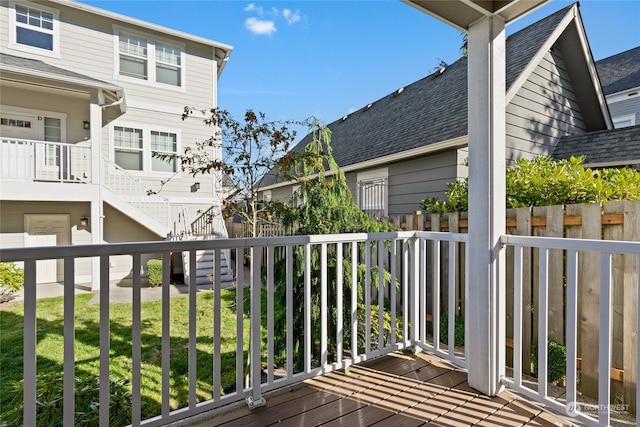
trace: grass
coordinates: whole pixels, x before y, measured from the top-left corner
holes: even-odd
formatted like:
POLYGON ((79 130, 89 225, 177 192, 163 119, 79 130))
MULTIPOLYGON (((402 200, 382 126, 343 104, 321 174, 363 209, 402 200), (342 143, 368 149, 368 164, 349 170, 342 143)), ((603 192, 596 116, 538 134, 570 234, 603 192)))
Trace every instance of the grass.
MULTIPOLYGON (((221 393, 235 390, 236 330, 235 290, 222 290, 221 335, 221 367, 214 367, 213 350, 213 292, 202 292, 197 294, 196 322, 197 374, 197 402, 209 400, 213 394, 213 369, 220 369, 222 388, 221 393)), ((161 301, 142 303, 141 311, 142 375, 141 386, 143 419, 160 414, 161 398, 161 349, 162 305, 161 301)), ((8 409, 14 396, 10 384, 23 378, 23 305, 19 303, 0 313, 0 414, 8 409)), ((189 311, 188 296, 178 296, 170 299, 170 388, 170 406, 174 410, 188 405, 188 339, 189 311)), ((63 298, 37 300, 37 372, 61 372, 63 368, 63 298)), ((89 304, 92 295, 78 295, 75 301, 75 345, 76 375, 99 376, 99 305, 89 304)), ((131 380, 132 322, 132 304, 114 303, 110 305, 110 380, 131 380)), ((245 314, 244 325, 244 351, 242 356, 246 361, 249 339, 249 321, 245 314)))

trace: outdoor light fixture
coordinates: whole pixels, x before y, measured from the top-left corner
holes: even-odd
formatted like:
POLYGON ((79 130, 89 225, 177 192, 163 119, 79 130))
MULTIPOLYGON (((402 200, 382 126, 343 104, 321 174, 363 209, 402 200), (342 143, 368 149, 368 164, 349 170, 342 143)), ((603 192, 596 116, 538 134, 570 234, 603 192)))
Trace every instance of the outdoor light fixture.
POLYGON ((194 184, 194 188, 195 190, 199 190, 200 188, 200 184, 199 182, 195 182, 194 184))
POLYGON ((80 225, 84 227, 88 226, 88 218, 86 216, 82 216, 80 219, 80 225))
POLYGON ((87 130, 90 129, 90 122, 85 120, 84 122, 83 120, 83 129, 87 130))

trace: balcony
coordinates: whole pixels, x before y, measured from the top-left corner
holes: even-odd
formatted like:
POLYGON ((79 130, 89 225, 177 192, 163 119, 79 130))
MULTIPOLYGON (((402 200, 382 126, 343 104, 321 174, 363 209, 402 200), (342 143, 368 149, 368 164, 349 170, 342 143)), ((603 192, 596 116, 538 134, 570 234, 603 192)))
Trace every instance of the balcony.
MULTIPOLYGON (((473 282, 467 273, 470 257, 467 234, 415 231, 389 233, 182 241, 59 247, 5 249, 0 254, 0 260, 23 263, 25 270, 24 315, 24 425, 35 425, 37 410, 35 385, 39 354, 36 272, 47 259, 61 259, 64 265, 63 333, 64 425, 74 424, 73 374, 82 369, 87 357, 99 363, 99 378, 112 378, 113 340, 131 336, 130 356, 132 404, 131 425, 160 426, 195 417, 216 417, 230 405, 245 401, 253 421, 271 415, 283 393, 305 400, 293 392, 301 387, 342 398, 331 422, 341 424, 355 416, 347 408, 391 411, 399 399, 407 408, 392 410, 420 423, 435 418, 428 411, 444 397, 459 396, 443 414, 458 419, 468 410, 487 423, 512 418, 520 424, 539 425, 548 415, 508 393, 489 399, 466 385, 464 375, 490 375, 488 368, 473 372, 477 364, 469 363, 469 346, 446 344, 443 335, 454 338, 456 315, 464 315, 466 336, 477 307, 468 297, 473 282), (194 265, 196 250, 212 249, 218 267, 224 250, 235 260, 235 288, 212 287, 209 306, 196 306, 198 290, 193 276, 185 290, 188 322, 178 326, 170 316, 172 301, 169 273, 172 252, 188 252, 194 265), (74 266, 77 259, 98 257, 100 284, 100 338, 93 357, 77 354, 76 332, 84 321, 77 316, 74 295, 74 266), (161 335, 155 362, 140 359, 149 320, 142 317, 141 265, 147 254, 162 254, 163 271, 161 335), (128 255, 132 258, 131 319, 125 326, 110 319, 109 258, 116 255, 128 255), (145 403, 151 398, 143 376, 151 369, 159 372, 157 411, 150 413, 145 403), (174 358, 176 328, 184 328, 188 366, 178 367, 174 358), (221 329, 234 329, 235 351, 221 352, 221 329), (195 329, 204 309, 214 314, 205 336, 195 329), (458 378, 458 382, 442 384, 433 370, 458 378), (232 305, 236 314, 224 324, 221 312, 232 305), (211 375, 201 375, 203 352, 211 375), (232 372, 222 371, 223 358, 230 362, 232 372), (243 254, 248 254, 250 267, 243 267, 243 254), (235 299, 225 292, 235 292, 235 299)), ((503 318, 508 319, 499 336, 500 384, 537 404, 591 426, 608 426, 618 411, 611 388, 612 311, 619 309, 610 297, 620 279, 618 258, 622 256, 632 272, 621 278, 636 291, 626 297, 636 313, 640 242, 511 236, 500 238, 514 292, 504 291, 503 318), (566 312, 561 315, 567 331, 564 397, 558 400, 546 377, 549 366, 546 350, 550 327, 549 260, 560 258, 566 270, 566 312), (579 394, 580 380, 589 358, 583 353, 580 367, 577 358, 578 288, 596 266, 599 296, 599 331, 595 340, 597 397, 589 403, 579 394), (523 327, 523 299, 524 253, 536 253, 537 331, 540 350, 537 357, 538 377, 533 379, 523 361, 532 341, 523 327)), ((109 407, 109 383, 100 382, 100 407, 109 407)), ((100 426, 109 426, 109 411, 100 411, 100 426)), ((627 371, 624 378, 637 384, 637 372, 627 371)), ((213 283, 221 284, 219 268, 212 269, 213 283)), ((304 412, 292 416, 304 422, 304 412)))
POLYGON ((69 183, 91 183, 91 147, 74 144, 17 139, 3 138, 0 141, 0 157, 1 161, 0 178, 33 181, 69 183))

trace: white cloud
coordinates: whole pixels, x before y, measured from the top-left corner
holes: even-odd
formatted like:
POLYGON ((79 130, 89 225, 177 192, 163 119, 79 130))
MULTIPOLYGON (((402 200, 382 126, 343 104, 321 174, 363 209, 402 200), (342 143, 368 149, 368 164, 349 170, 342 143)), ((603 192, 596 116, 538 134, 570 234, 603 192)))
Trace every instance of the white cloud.
POLYGON ((245 20, 245 27, 251 32, 258 35, 270 35, 278 30, 276 29, 274 21, 263 20, 253 17, 245 20))
POLYGON ((262 16, 263 13, 263 9, 261 6, 257 6, 253 3, 249 3, 244 9, 244 11, 251 12, 255 12, 262 16))
POLYGON ((301 16, 299 11, 297 11, 293 12, 292 10, 288 9, 283 9, 282 14, 283 16, 287 21, 290 25, 295 23, 301 20, 301 16))

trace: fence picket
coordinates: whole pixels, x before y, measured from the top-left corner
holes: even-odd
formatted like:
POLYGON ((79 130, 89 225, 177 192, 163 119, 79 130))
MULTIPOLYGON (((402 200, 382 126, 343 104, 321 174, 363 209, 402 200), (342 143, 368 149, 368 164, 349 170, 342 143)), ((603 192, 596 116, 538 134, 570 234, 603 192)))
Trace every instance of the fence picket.
MULTIPOLYGON (((625 255, 624 297, 623 336, 623 368, 624 372, 623 383, 625 404, 629 404, 629 413, 637 413, 638 344, 638 308, 639 267, 640 261, 637 256, 625 255)), ((640 201, 625 201, 624 206, 624 241, 640 241, 640 201)))

